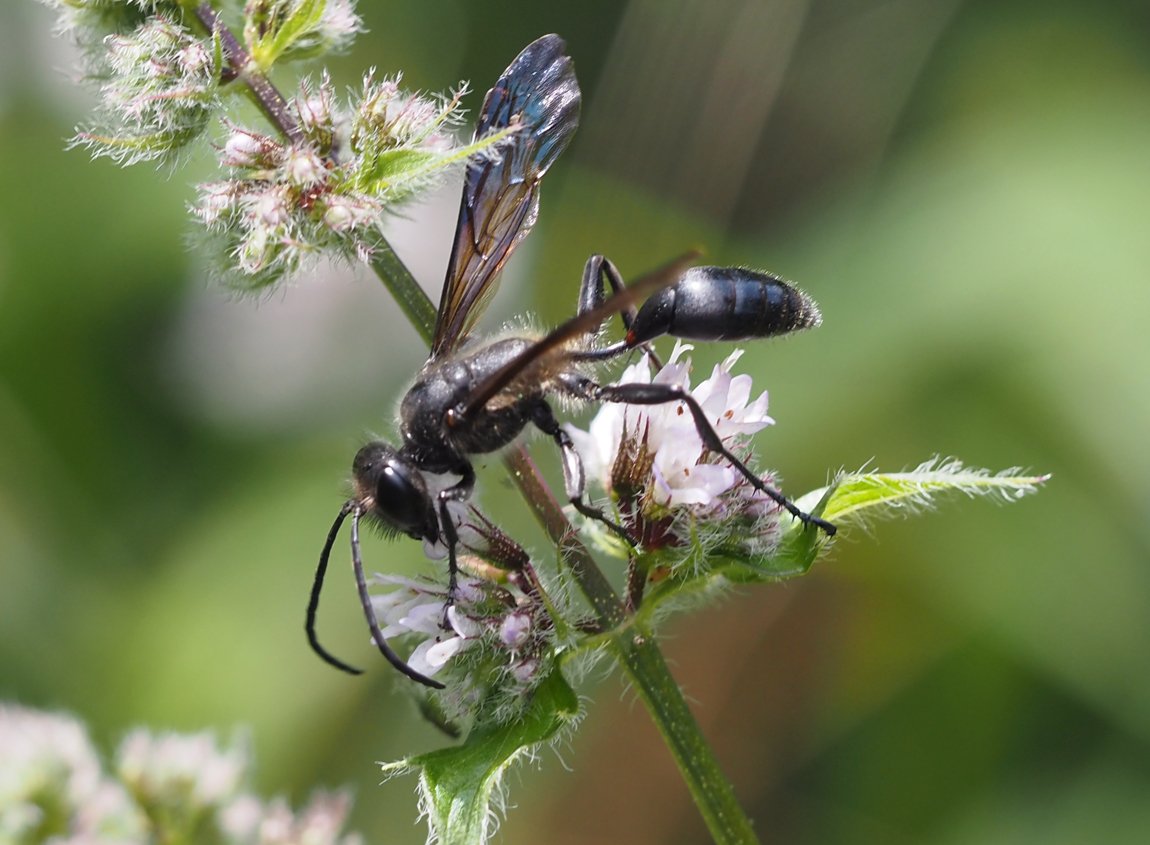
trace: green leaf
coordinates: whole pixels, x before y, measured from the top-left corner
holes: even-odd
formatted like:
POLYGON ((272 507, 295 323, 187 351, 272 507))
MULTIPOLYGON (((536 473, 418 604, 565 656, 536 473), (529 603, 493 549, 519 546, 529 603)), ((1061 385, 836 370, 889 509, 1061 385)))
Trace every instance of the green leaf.
POLYGON ((492 154, 495 148, 515 132, 513 127, 486 135, 467 145, 444 152, 412 146, 402 146, 380 149, 377 141, 365 145, 359 150, 361 161, 355 180, 357 189, 380 196, 385 196, 391 201, 400 201, 408 194, 426 184, 440 173, 477 155, 492 154))
MULTIPOLYGON (((810 492, 794 501, 801 510, 829 521, 841 530, 854 525, 865 525, 873 517, 911 514, 934 506, 941 496, 958 492, 973 498, 987 496, 1006 502, 1014 501, 1037 490, 1050 476, 1023 475, 1015 468, 992 474, 986 470, 966 467, 958 460, 932 458, 911 471, 898 473, 840 473, 831 485, 810 492)), ((699 592, 710 588, 717 577, 736 584, 783 580, 805 574, 817 558, 829 548, 831 539, 824 532, 784 513, 780 517, 782 533, 775 549, 767 556, 752 557, 734 548, 718 548, 713 551, 703 577, 692 576, 682 581, 666 581, 648 594, 647 604, 657 604, 687 590, 699 592)))
POLYGON ((259 20, 250 20, 245 27, 249 50, 260 69, 266 71, 283 55, 292 49, 298 41, 312 35, 321 23, 327 4, 327 0, 297 0, 293 3, 271 3, 259 20))
POLYGON ((445 845, 469 845, 486 842, 490 833, 493 801, 503 774, 512 763, 575 722, 579 712, 578 698, 557 666, 536 690, 521 717, 512 723, 476 728, 461 745, 431 752, 381 766, 387 775, 418 771, 423 802, 435 839, 445 845))
POLYGON ((404 183, 417 181, 425 177, 430 172, 444 166, 439 163, 445 156, 438 152, 409 147, 399 147, 379 152, 367 162, 366 157, 359 176, 361 184, 370 185, 372 190, 377 193, 404 183))
POLYGON ((958 492, 972 498, 989 496, 1004 502, 1012 502, 1036 491, 1049 477, 1024 475, 1015 467, 992 475, 988 470, 965 467, 959 460, 932 458, 911 471, 899 473, 841 473, 831 487, 813 492, 797 502, 801 508, 812 497, 827 498, 821 516, 837 525, 865 524, 872 516, 902 515, 932 508, 940 496, 958 492))

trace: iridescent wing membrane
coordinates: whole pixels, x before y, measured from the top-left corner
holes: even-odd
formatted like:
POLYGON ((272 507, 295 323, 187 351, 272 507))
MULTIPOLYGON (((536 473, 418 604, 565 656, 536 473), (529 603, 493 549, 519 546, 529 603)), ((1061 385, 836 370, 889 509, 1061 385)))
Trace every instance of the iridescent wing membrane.
POLYGON ((451 352, 470 332, 496 287, 500 271, 508 257, 533 226, 537 218, 539 185, 544 174, 570 141, 577 127, 581 95, 570 58, 564 54, 565 44, 557 35, 546 35, 527 46, 511 64, 485 98, 475 132, 476 139, 516 124, 518 129, 496 157, 475 160, 467 167, 455 240, 440 301, 432 344, 432 359, 451 352))

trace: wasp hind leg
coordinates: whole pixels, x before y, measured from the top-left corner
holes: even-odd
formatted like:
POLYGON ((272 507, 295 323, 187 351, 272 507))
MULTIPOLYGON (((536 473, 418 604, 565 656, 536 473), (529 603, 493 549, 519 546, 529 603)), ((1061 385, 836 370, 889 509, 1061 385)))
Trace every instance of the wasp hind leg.
MULTIPOLYGON (((587 259, 580 288, 577 314, 581 315, 598 307, 607 301, 608 290, 616 295, 626 290, 626 284, 616 266, 603 255, 596 254, 587 259)), ((625 340, 575 355, 576 360, 606 360, 634 349, 625 340)), ((629 331, 638 312, 634 305, 618 312, 625 329, 629 331)), ((662 362, 648 343, 639 346, 649 357, 655 369, 661 368, 662 362)))
POLYGON ((829 537, 834 536, 837 530, 835 525, 800 509, 780 492, 757 476, 735 455, 725 446, 696 399, 679 385, 633 383, 606 385, 600 385, 588 379, 579 378, 567 380, 567 387, 574 394, 588 401, 593 401, 637 405, 654 405, 681 402, 690 410, 697 431, 705 447, 723 457, 753 486, 806 525, 814 525, 829 537))

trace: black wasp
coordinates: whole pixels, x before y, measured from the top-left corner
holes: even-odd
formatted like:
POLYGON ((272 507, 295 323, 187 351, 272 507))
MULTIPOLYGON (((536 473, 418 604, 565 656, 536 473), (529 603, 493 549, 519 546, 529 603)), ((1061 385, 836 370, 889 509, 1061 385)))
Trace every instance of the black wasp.
POLYGON ((588 373, 594 363, 621 356, 663 335, 694 340, 741 340, 779 335, 819 324, 817 306, 804 294, 775 276, 743 269, 687 266, 684 260, 627 288, 615 267, 601 256, 592 256, 584 269, 576 316, 543 337, 505 336, 489 341, 472 340, 471 331, 496 286, 503 264, 536 222, 540 180, 571 139, 577 127, 581 95, 563 40, 548 34, 525 48, 486 96, 476 127, 476 137, 514 125, 518 128, 499 157, 474 160, 467 169, 455 239, 438 308, 430 357, 400 404, 400 447, 372 441, 353 458, 354 497, 342 506, 323 547, 308 609, 306 630, 313 649, 328 663, 347 672, 360 673, 327 652, 318 642, 314 628, 318 600, 330 553, 345 518, 350 515, 352 560, 361 601, 376 645, 390 663, 413 680, 438 689, 443 685, 414 671, 389 647, 374 616, 363 571, 359 539, 359 519, 371 516, 387 530, 447 546, 451 589, 456 579, 457 528, 448 511, 449 504, 469 499, 476 479, 470 456, 493 452, 509 445, 531 423, 553 439, 561 451, 566 495, 575 508, 620 533, 626 532, 584 501, 584 473, 579 456, 553 413, 548 397, 562 395, 575 400, 650 405, 681 401, 692 415, 704 445, 731 463, 749 482, 792 514, 832 535, 835 526, 802 511, 755 475, 724 446, 695 399, 677 386, 658 384, 599 384, 588 373), (598 329, 612 315, 621 314, 626 330, 625 338, 608 346, 597 343, 598 329), (433 493, 427 476, 445 474, 460 479, 433 493))

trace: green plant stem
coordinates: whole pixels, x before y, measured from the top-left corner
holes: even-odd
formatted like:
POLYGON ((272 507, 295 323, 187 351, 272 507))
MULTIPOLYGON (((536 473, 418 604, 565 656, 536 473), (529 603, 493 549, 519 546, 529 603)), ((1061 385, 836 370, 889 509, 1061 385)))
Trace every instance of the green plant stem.
POLYGON ((231 30, 225 25, 209 2, 200 2, 191 11, 202 27, 219 38, 224 57, 229 65, 224 69, 225 79, 234 78, 242 82, 256 104, 268 119, 294 144, 303 141, 304 136, 284 97, 264 73, 257 68, 249 53, 231 30))
MULTIPOLYGON (((611 632, 611 648, 630 675, 659 730, 664 737, 715 842, 724 845, 740 845, 757 842, 750 822, 743 812, 653 639, 627 624, 627 609, 577 535, 522 445, 509 450, 504 462, 531 509, 556 545, 604 631, 611 632)), ((289 139, 298 140, 300 131, 283 98, 265 74, 255 69, 246 51, 207 2, 194 7, 194 15, 207 30, 218 34, 232 73, 246 86, 267 118, 289 139)), ((436 312, 435 306, 388 243, 382 242, 373 255, 371 266, 422 338, 429 344, 433 335, 436 312)))
POLYGON ((633 629, 612 638, 612 650, 631 677, 653 720, 668 746, 714 841, 723 845, 746 845, 759 841, 729 782, 723 774, 663 656, 651 638, 633 629))
POLYGON ((433 336, 436 313, 435 307, 390 245, 381 239, 381 243, 374 249, 371 261, 371 267, 397 302, 400 308, 424 341, 430 345, 433 336))

